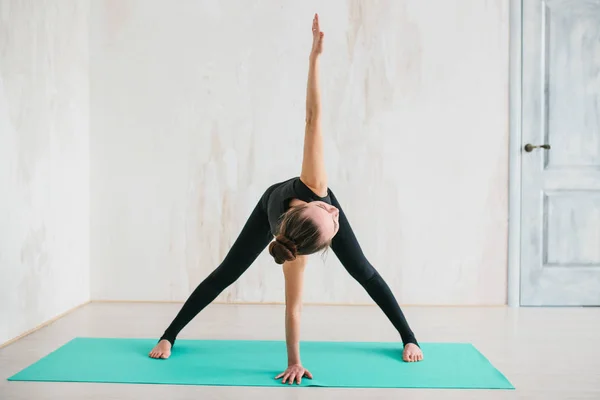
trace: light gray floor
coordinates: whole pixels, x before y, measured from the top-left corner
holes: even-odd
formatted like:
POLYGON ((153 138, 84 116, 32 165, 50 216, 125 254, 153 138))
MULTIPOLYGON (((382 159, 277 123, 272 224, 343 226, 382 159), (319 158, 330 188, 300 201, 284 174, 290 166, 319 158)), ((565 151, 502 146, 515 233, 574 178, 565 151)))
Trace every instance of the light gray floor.
MULTIPOLYGON (((516 386, 516 391, 450 390, 417 390, 301 388, 268 388, 66 383, 6 382, 7 378, 76 336, 109 337, 157 337, 179 309, 180 304, 91 303, 52 324, 0 350, 0 400, 73 399, 203 399, 314 399, 478 399, 600 399, 600 308, 524 308, 520 309, 498 308, 441 308, 413 307, 404 309, 420 342, 472 342, 516 386)), ((185 328, 179 338, 250 339, 283 340, 283 307, 266 305, 214 305, 210 306, 185 328)), ((303 313, 302 338, 308 340, 384 341, 397 339, 397 335, 378 308, 371 306, 306 306, 303 313)))

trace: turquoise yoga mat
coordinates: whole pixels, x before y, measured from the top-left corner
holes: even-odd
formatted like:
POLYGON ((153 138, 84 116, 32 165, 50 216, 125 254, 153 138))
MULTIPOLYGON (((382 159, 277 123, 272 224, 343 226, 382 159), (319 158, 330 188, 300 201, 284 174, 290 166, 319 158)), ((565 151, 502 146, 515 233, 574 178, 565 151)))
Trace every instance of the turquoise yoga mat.
MULTIPOLYGON (((147 354, 157 341, 152 339, 91 338, 76 338, 10 378, 13 381, 105 382, 114 383, 200 385, 237 386, 282 386, 281 381, 273 378, 285 369, 287 360, 285 342, 277 341, 178 340, 170 358, 166 360, 150 359, 147 354)), ((451 343, 421 343, 425 360, 417 363, 406 363, 401 360, 402 343, 372 342, 301 342, 301 353, 304 366, 312 372, 314 380, 304 378, 300 386, 371 388, 458 388, 481 389, 514 389, 510 382, 471 344, 451 343)))

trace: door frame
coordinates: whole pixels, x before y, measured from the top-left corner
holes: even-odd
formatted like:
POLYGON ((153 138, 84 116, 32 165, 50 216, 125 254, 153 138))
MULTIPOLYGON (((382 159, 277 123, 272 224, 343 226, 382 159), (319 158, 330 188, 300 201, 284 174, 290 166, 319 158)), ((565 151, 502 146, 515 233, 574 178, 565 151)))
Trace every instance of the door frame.
POLYGON ((507 269, 507 306, 512 307, 520 307, 521 239, 521 202, 522 188, 521 184, 522 164, 522 72, 522 13, 523 0, 510 0, 509 7, 509 171, 508 216, 508 246, 507 269))

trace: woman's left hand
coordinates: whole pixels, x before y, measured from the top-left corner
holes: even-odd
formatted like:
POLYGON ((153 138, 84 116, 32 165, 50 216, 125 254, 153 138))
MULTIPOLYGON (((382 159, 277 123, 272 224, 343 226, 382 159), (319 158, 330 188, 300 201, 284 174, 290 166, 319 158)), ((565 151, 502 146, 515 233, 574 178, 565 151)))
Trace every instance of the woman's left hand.
POLYGON ((312 379, 312 374, 301 365, 299 364, 289 365, 285 372, 278 375, 275 379, 279 379, 283 377, 282 381, 285 385, 286 382, 291 385, 296 381, 297 384, 301 384, 302 377, 306 376, 307 378, 312 379))

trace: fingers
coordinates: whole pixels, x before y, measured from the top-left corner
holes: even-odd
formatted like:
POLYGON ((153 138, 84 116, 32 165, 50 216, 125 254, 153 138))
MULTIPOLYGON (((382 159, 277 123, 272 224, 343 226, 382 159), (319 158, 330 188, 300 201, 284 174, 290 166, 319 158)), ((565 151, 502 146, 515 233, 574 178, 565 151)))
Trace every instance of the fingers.
POLYGON ((319 24, 318 14, 315 14, 314 18, 313 19, 312 29, 313 33, 319 32, 320 31, 319 24))
POLYGON ((281 384, 287 384, 291 385, 297 383, 299 386, 302 382, 302 378, 305 376, 310 379, 314 379, 313 378, 312 374, 307 370, 296 369, 292 369, 291 371, 286 370, 275 377, 277 379, 283 378, 281 384))
POLYGON ((278 379, 283 378, 282 381, 282 383, 285 383, 287 380, 289 376, 289 372, 288 371, 284 371, 275 377, 275 379, 278 379))
POLYGON ((287 375, 287 379, 284 378, 284 382, 282 383, 286 383, 286 382, 290 385, 292 385, 294 382, 295 377, 295 373, 291 373, 287 375))

